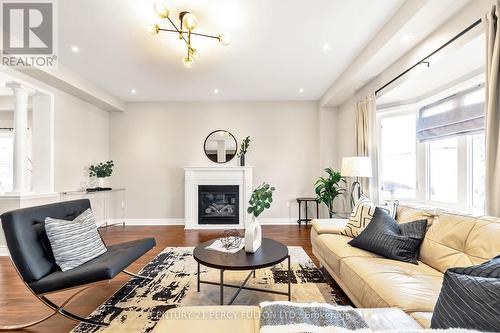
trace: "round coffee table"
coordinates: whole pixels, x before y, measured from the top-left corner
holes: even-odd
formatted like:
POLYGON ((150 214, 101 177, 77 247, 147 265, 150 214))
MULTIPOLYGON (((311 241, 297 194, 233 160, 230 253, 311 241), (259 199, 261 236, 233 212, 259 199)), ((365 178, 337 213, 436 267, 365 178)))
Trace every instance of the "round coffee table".
POLYGON ((243 289, 247 290, 263 292, 288 296, 288 300, 291 301, 291 274, 290 257, 287 246, 281 243, 271 239, 263 238, 261 246, 255 253, 246 253, 244 249, 233 254, 220 252, 215 250, 211 250, 205 249, 215 241, 215 239, 199 244, 194 250, 193 254, 194 258, 197 262, 197 291, 200 292, 200 284, 218 285, 220 288, 220 304, 223 305, 224 287, 238 288, 227 305, 231 305, 239 294, 243 289), (288 262, 288 292, 283 292, 250 287, 245 286, 252 275, 255 279, 255 270, 268 267, 273 266, 285 260, 286 258, 288 262), (251 271, 241 285, 224 284, 224 273, 226 270, 235 271, 249 270, 251 271), (200 273, 200 265, 220 270, 220 282, 215 282, 201 280, 200 273))

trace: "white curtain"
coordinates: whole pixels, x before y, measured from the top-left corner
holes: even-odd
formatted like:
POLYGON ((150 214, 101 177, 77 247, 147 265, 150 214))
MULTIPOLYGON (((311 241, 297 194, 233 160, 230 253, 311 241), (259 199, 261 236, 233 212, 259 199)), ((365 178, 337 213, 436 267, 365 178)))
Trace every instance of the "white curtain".
POLYGON ((372 163, 372 176, 370 179, 364 178, 360 179, 364 192, 373 202, 378 203, 378 182, 377 157, 376 120, 376 99, 374 93, 370 93, 359 101, 356 105, 356 156, 370 156, 372 163))
POLYGON ((486 33, 486 61, 486 95, 485 99, 486 111, 486 176, 485 199, 485 213, 492 216, 500 216, 500 105, 499 101, 500 97, 500 86, 499 82, 500 78, 499 72, 500 52, 500 28, 499 21, 500 1, 497 0, 496 3, 484 18, 486 33))

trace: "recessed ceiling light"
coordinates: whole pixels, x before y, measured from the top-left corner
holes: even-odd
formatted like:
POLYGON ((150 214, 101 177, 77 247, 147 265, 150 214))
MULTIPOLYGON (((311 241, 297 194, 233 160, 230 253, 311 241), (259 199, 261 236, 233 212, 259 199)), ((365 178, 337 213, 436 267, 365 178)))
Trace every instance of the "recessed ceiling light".
POLYGON ((132 94, 136 94, 138 92, 134 89, 132 89, 131 92, 132 94))
POLYGON ((303 87, 302 89, 301 87, 299 90, 300 93, 303 93, 304 91, 303 87))
POLYGON ((329 49, 329 44, 325 43, 322 45, 322 47, 324 51, 328 51, 329 49))
POLYGON ((78 46, 74 45, 72 47, 71 45, 71 49, 74 53, 78 53, 80 50, 78 46))
POLYGON ((414 35, 407 33, 406 33, 402 35, 400 39, 400 43, 404 44, 408 44, 409 43, 414 39, 414 35))
POLYGON ((214 94, 218 94, 219 92, 219 90, 218 89, 214 89, 213 92, 214 94))

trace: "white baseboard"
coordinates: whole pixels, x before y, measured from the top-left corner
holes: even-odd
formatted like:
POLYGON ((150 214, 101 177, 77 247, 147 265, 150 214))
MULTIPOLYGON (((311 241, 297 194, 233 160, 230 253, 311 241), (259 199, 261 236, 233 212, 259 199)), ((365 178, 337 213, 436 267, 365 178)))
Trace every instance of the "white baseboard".
MULTIPOLYGON (((184 219, 125 219, 125 225, 132 226, 158 226, 179 225, 184 225, 184 219)), ((113 224, 118 223, 118 224, 122 222, 122 220, 112 220, 108 223, 113 224)))
POLYGON ((0 256, 8 256, 9 254, 8 250, 6 245, 0 245, 0 256))
MULTIPOLYGON (((125 224, 129 226, 159 226, 180 225, 184 225, 184 219, 125 219, 125 224)), ((297 224, 297 218, 258 218, 260 225, 293 225, 297 224)), ((226 229, 232 226, 221 225, 219 226, 211 226, 210 229, 226 229)), ((121 220, 112 220, 108 223, 112 224, 121 222, 121 220)), ((205 228, 192 228, 195 229, 207 229, 205 228)))
POLYGON ((262 225, 293 225, 297 224, 297 219, 299 218, 258 218, 259 223, 262 225))

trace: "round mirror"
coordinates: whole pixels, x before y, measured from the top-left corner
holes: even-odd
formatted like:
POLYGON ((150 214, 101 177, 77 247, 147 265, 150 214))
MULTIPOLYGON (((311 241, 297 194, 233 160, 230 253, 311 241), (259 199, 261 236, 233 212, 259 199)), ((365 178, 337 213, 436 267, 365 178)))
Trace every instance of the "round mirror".
POLYGON ((212 161, 218 163, 224 163, 228 162, 232 160, 236 154, 237 150, 237 143, 235 138, 232 134, 227 131, 223 130, 216 130, 209 134, 205 140, 204 145, 204 150, 207 157, 212 161))

